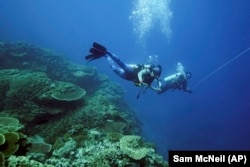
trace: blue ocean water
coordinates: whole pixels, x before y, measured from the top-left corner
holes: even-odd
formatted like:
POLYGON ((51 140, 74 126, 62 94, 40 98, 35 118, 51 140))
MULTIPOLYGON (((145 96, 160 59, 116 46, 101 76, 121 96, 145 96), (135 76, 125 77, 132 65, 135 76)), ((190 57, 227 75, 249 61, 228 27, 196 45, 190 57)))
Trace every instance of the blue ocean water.
POLYGON ((192 150, 196 149, 203 150, 250 150, 250 122, 250 92, 249 88, 250 82, 249 76, 250 50, 242 55, 206 79, 196 87, 197 83, 209 74, 231 59, 250 47, 250 15, 249 10, 250 4, 249 0, 233 0, 229 1, 223 0, 192 0, 188 1, 166 0, 139 0, 135 1, 111 0, 107 1, 97 0, 87 1, 77 0, 73 1, 55 0, 20 1, 11 0, 7 1, 0 1, 0 18, 1 22, 0 35, 0 41, 25 41, 43 47, 51 48, 66 55, 74 62, 86 64, 84 57, 94 41, 101 43, 127 63, 146 63, 149 55, 157 55, 160 63, 164 69, 162 77, 175 72, 176 62, 182 62, 186 70, 192 72, 193 76, 188 83, 191 89, 195 88, 193 94, 176 91, 172 91, 159 95, 149 89, 138 101, 136 97, 139 89, 131 83, 120 78, 111 71, 105 59, 95 61, 90 64, 109 76, 113 80, 119 83, 127 90, 126 98, 130 105, 135 108, 139 119, 142 123, 144 137, 148 140, 154 142, 162 155, 166 156, 168 150, 192 150))

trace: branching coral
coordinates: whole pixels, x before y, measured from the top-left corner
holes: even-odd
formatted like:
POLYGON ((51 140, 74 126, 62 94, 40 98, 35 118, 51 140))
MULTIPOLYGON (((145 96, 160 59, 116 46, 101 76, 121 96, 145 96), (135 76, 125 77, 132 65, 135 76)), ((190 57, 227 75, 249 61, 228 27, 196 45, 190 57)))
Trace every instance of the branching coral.
POLYGON ((10 107, 16 104, 22 105, 24 101, 26 101, 30 100, 36 96, 44 90, 51 84, 51 80, 49 79, 45 73, 40 72, 37 72, 33 73, 20 73, 19 75, 12 78, 11 79, 8 92, 7 91, 6 95, 9 100, 9 104, 6 104, 10 107))

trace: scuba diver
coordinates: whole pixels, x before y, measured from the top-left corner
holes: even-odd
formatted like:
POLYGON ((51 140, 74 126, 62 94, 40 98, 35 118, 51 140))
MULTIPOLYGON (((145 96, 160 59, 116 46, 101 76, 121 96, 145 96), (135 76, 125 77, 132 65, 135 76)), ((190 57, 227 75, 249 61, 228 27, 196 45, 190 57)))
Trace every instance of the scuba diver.
MULTIPOLYGON (((153 89, 151 85, 154 80, 158 80, 160 76, 162 71, 162 67, 160 65, 148 64, 126 64, 121 61, 115 54, 108 52, 106 48, 98 43, 94 42, 92 48, 88 51, 90 51, 90 55, 88 55, 84 58, 90 62, 90 61, 101 58, 102 57, 106 57, 107 60, 112 70, 118 75, 122 78, 131 81, 133 81, 136 86, 146 87, 146 89, 149 87, 153 89)), ((138 98, 140 93, 139 93, 137 97, 138 98)))
POLYGON ((173 90, 178 89, 184 91, 184 92, 193 93, 193 91, 192 91, 188 88, 187 81, 189 79, 193 76, 192 75, 190 72, 186 72, 184 71, 184 67, 180 62, 178 63, 177 64, 177 73, 171 75, 164 78, 163 81, 159 81, 159 87, 153 89, 155 90, 160 94, 167 91, 171 89, 173 90))

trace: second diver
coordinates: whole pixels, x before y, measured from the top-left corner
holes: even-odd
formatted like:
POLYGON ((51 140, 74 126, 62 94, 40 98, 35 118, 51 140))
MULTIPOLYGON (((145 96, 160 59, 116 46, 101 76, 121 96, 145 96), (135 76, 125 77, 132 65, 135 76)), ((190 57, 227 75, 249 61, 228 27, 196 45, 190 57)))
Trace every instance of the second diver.
POLYGON ((169 76, 167 76, 158 82, 159 87, 154 89, 155 90, 160 94, 169 90, 176 90, 176 89, 184 91, 184 92, 193 93, 188 87, 187 82, 187 80, 191 78, 192 76, 193 75, 189 72, 185 72, 184 70, 184 66, 179 62, 178 61, 176 70, 177 72, 169 76))

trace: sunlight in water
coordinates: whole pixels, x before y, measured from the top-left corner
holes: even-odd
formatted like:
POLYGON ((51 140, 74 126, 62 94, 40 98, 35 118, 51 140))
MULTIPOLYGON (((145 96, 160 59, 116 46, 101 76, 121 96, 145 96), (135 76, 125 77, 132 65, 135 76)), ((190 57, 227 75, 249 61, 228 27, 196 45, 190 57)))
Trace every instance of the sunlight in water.
POLYGON ((168 40, 170 39, 171 31, 170 27, 170 23, 172 16, 172 12, 170 9, 170 4, 171 0, 136 0, 134 4, 133 3, 133 8, 130 16, 129 17, 133 24, 133 30, 138 37, 141 42, 143 42, 145 38, 153 27, 158 26, 160 29, 161 33, 165 35, 168 40))

